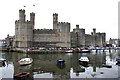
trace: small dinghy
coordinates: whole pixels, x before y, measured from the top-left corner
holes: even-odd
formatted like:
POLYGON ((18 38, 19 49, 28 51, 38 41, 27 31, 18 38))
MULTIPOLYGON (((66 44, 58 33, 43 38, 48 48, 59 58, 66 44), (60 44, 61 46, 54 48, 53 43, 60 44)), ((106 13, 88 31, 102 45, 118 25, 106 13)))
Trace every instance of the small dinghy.
POLYGON ((31 58, 24 58, 18 61, 20 65, 28 65, 32 63, 33 61, 33 59, 31 58))
POLYGON ((61 59, 58 59, 57 62, 57 64, 65 64, 65 60, 61 59))
POLYGON ((27 80, 29 78, 29 74, 31 73, 27 72, 20 72, 22 73, 15 74, 14 77, 15 80, 27 80))
POLYGON ((81 62, 83 62, 88 63, 89 61, 88 57, 83 56, 78 60, 81 62))
POLYGON ((92 51, 88 49, 83 49, 79 51, 81 52, 79 53, 90 53, 92 51))

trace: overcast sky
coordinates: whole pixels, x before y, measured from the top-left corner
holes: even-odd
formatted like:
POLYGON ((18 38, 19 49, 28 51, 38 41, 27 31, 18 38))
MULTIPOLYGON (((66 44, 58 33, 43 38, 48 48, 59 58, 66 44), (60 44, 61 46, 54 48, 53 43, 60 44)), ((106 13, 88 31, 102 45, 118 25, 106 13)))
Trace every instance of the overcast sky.
POLYGON ((53 13, 58 13, 58 21, 61 22, 70 22, 71 24, 71 30, 76 27, 76 23, 80 25, 80 28, 85 28, 86 34, 90 34, 91 33, 93 28, 96 28, 96 31, 99 32, 106 32, 106 35, 107 39, 112 38, 117 38, 118 36, 118 1, 120 0, 1 0, 0 3, 0 11, 1 9, 0 16, 0 25, 1 23, 0 30, 0 39, 2 39, 6 37, 8 33, 11 37, 12 36, 15 34, 15 20, 18 20, 19 16, 19 9, 25 9, 26 11, 26 17, 29 21, 29 13, 31 12, 35 12, 36 14, 35 23, 35 27, 36 29, 40 28, 39 29, 43 28, 52 29, 52 17, 53 13), (35 7, 33 6, 34 4, 35 6, 35 7), (25 6, 27 7, 24 7, 25 6))

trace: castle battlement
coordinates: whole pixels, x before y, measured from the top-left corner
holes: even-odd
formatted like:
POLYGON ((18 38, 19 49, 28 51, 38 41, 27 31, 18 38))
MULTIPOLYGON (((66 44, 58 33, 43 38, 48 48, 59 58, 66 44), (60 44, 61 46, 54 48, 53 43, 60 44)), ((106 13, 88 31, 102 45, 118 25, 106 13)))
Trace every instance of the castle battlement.
POLYGON ((59 22, 57 23, 64 24, 68 24, 70 22, 59 22))
POLYGON ((58 13, 54 13, 52 14, 58 16, 58 13))
POLYGON ((55 34, 57 32, 55 30, 51 29, 34 29, 34 33, 37 34, 55 34))
POLYGON ((68 22, 58 22, 58 25, 70 25, 70 23, 68 22))
POLYGON ((35 15, 35 13, 33 12, 31 12, 30 15, 35 15))
POLYGON ((80 28, 80 30, 86 30, 84 28, 80 28))
POLYGON ((19 20, 15 20, 15 24, 18 24, 19 22, 19 20))
MULTIPOLYGON (((33 24, 30 22, 32 21, 27 20, 27 21, 21 23, 33 24)), ((15 24, 19 24, 21 21, 20 20, 16 20, 15 23, 15 24)))
POLYGON ((19 12, 21 13, 25 13, 25 10, 24 9, 20 9, 19 12))
POLYGON ((30 23, 31 25, 31 21, 27 20, 26 23, 30 23))
POLYGON ((36 31, 52 31, 54 29, 33 29, 36 31))

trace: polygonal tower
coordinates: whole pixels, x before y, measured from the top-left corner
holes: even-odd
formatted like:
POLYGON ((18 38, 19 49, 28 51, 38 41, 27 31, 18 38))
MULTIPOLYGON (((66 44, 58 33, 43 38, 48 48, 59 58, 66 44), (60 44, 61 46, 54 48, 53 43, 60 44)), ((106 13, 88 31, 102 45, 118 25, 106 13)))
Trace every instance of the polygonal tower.
POLYGON ((55 30, 59 28, 57 28, 58 20, 58 15, 59 14, 55 13, 53 15, 53 29, 55 29, 55 30))
POLYGON ((15 38, 16 46, 14 47, 23 48, 27 48, 32 47, 33 39, 33 33, 34 25, 35 13, 30 13, 30 20, 27 20, 26 22, 25 16, 26 18, 25 11, 26 10, 21 10, 23 9, 19 10, 19 20, 16 20, 15 23, 15 38))
POLYGON ((19 21, 24 22, 25 22, 26 15, 25 14, 25 10, 23 9, 24 10, 20 9, 19 12, 19 21))
POLYGON ((30 20, 33 25, 34 25, 35 19, 35 13, 31 12, 33 13, 30 13, 30 20))

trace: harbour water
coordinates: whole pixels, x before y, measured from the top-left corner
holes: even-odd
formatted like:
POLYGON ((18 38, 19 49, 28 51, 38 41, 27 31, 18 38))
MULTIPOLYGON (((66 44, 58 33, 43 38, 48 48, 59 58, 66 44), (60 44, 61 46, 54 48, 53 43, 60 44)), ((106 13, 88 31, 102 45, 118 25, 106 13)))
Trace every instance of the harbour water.
POLYGON ((14 74, 16 74, 22 72, 30 72, 30 77, 35 80, 38 79, 38 80, 41 79, 47 78, 62 80, 77 79, 85 79, 87 80, 89 78, 93 79, 94 78, 101 78, 108 79, 106 78, 112 79, 112 78, 117 80, 120 76, 119 75, 119 67, 120 66, 116 65, 116 58, 118 58, 119 51, 116 51, 114 50, 110 52, 108 51, 103 52, 101 51, 96 52, 98 53, 93 52, 89 53, 42 53, 28 54, 24 53, 0 52, 0 58, 5 58, 6 60, 6 66, 2 67, 0 67, 0 77, 3 78, 13 78, 14 74), (25 58, 26 57, 30 57, 33 59, 33 63, 29 65, 24 66, 20 66, 18 62, 21 58, 25 58), (87 67, 79 64, 78 59, 82 56, 86 56, 89 58, 90 62, 87 67), (57 60, 59 59, 64 59, 65 61, 65 65, 57 65, 57 60), (101 66, 104 64, 106 65, 110 65, 113 67, 111 68, 101 66))

